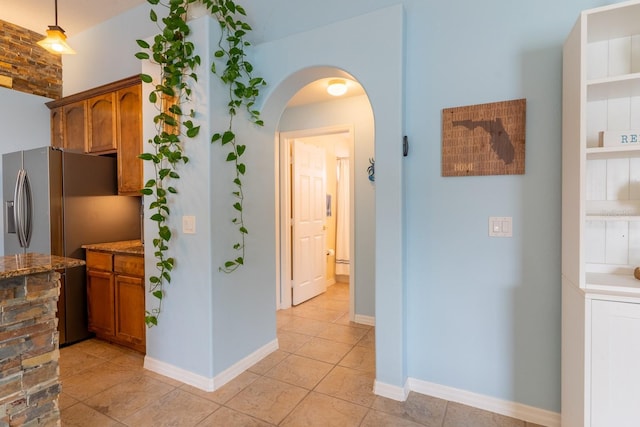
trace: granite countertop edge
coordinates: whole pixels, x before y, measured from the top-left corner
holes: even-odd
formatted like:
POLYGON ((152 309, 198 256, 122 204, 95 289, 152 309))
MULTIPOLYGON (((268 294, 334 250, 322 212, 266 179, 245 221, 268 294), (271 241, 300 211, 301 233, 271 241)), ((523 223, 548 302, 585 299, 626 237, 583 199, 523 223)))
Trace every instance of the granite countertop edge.
POLYGON ((129 240, 127 241, 120 241, 81 245, 83 249, 111 253, 115 254, 136 255, 144 256, 144 246, 140 240, 129 240))
POLYGON ((4 279, 28 275, 81 266, 85 265, 85 261, 81 259, 69 258, 46 254, 32 253, 23 254, 9 255, 0 257, 0 279, 4 279))

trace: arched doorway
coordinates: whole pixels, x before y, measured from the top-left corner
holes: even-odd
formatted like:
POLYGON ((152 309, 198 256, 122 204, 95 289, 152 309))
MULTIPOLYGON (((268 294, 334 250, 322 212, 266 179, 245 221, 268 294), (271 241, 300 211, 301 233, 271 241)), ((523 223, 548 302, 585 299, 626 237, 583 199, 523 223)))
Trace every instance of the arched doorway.
MULTIPOLYGON (((372 246, 375 262, 367 268, 374 272, 376 335, 376 393, 399 400, 406 398, 407 366, 406 368, 404 265, 404 213, 402 141, 403 137, 404 25, 402 4, 275 41, 256 46, 255 63, 259 65, 263 76, 271 85, 267 88, 260 106, 265 125, 262 129, 246 129, 246 137, 263 141, 263 155, 275 160, 275 137, 278 124, 290 98, 305 85, 315 80, 335 75, 336 70, 348 70, 352 75, 342 71, 337 75, 358 80, 365 87, 374 115, 376 170, 375 193, 375 241, 372 246), (372 31, 373 28, 385 28, 384 32, 372 31), (337 64, 331 68, 324 64, 337 64)), ((279 215, 279 207, 275 205, 274 230, 265 223, 265 238, 273 241, 272 267, 266 264, 260 270, 260 277, 273 270, 275 284, 281 281, 276 256, 280 249, 276 243, 275 223, 279 215)), ((269 171, 265 166, 262 171, 271 172, 273 193, 263 185, 265 204, 278 200, 275 167, 269 171)))
MULTIPOLYGON (((291 202, 294 198, 292 166, 296 163, 290 151, 294 141, 314 141, 325 148, 328 164, 326 181, 334 186, 326 190, 328 207, 321 218, 326 227, 328 244, 325 248, 327 283, 348 281, 350 285, 350 320, 369 325, 374 325, 375 278, 371 267, 374 263, 375 223, 374 186, 366 174, 370 159, 374 157, 374 131, 373 114, 369 100, 361 86, 353 80, 349 80, 349 91, 344 97, 334 98, 327 95, 303 95, 307 90, 325 90, 328 77, 306 84, 293 100, 299 99, 301 95, 308 101, 289 103, 278 124, 277 157, 279 176, 279 233, 280 259, 278 263, 280 270, 280 286, 277 292, 278 308, 287 308, 292 304, 291 284, 296 285, 300 276, 295 274, 296 264, 293 259, 302 257, 299 251, 292 253, 291 244, 296 223, 292 218, 291 202), (336 169, 338 157, 343 164, 346 159, 349 176, 343 178, 348 184, 349 205, 338 207, 336 169), (344 229, 335 225, 344 211, 349 217, 344 229), (340 247, 343 242, 348 242, 349 248, 340 247)), ((324 68, 323 72, 330 77, 343 72, 336 69, 324 68)))

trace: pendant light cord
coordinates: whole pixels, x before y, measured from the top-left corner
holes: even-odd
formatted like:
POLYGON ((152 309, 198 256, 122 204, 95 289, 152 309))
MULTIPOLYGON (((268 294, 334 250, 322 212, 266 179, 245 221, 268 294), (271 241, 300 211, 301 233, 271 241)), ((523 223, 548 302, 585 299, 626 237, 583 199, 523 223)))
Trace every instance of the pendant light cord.
POLYGON ((54 0, 55 10, 55 25, 57 28, 58 24, 58 15, 57 0, 54 0))

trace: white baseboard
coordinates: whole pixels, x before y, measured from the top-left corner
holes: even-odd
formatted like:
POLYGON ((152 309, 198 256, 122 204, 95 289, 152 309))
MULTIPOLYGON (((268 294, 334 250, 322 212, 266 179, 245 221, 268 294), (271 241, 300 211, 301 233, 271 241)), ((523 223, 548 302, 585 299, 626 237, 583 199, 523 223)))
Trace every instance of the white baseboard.
POLYGON ((233 379, 264 358, 279 348, 278 340, 274 339, 248 356, 233 365, 214 377, 214 384, 216 390, 233 379))
POLYGON ((409 392, 408 383, 409 382, 405 383, 405 388, 380 382, 376 380, 374 383, 374 394, 394 400, 399 401, 404 401, 407 399, 409 392))
POLYGON ((360 315, 356 314, 354 317, 354 322, 371 326, 375 326, 375 317, 371 316, 360 315))
POLYGON ((205 391, 214 391, 214 379, 202 376, 167 363, 150 357, 147 354, 144 359, 144 368, 148 370, 192 386, 205 391))
POLYGON ((159 374, 176 380, 200 389, 206 391, 215 391, 239 375, 253 365, 279 348, 278 341, 279 340, 275 339, 225 370, 213 378, 208 378, 158 360, 145 355, 144 362, 144 368, 159 374))
POLYGON ((459 403, 492 412, 548 427, 560 427, 561 423, 561 414, 514 402, 507 401, 463 390, 424 381, 412 378, 407 379, 408 389, 415 392, 459 403))
POLYGON ((349 283, 350 281, 350 275, 344 275, 336 274, 335 276, 336 282, 343 283, 349 283))

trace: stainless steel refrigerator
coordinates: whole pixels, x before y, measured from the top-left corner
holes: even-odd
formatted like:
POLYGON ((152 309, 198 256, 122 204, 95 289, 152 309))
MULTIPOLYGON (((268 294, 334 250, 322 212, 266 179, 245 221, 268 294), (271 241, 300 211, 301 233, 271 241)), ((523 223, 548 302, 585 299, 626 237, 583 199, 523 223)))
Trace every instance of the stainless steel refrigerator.
MULTIPOLYGON (((40 148, 4 154, 2 160, 4 215, 4 256, 27 252, 57 255, 85 260, 84 250, 80 247, 85 244, 137 239, 141 238, 141 201, 139 197, 117 196, 117 171, 115 158, 66 152, 48 146, 40 148)), ((69 344, 88 337, 85 267, 77 267, 62 271, 61 292, 58 308, 60 344, 69 344)))

